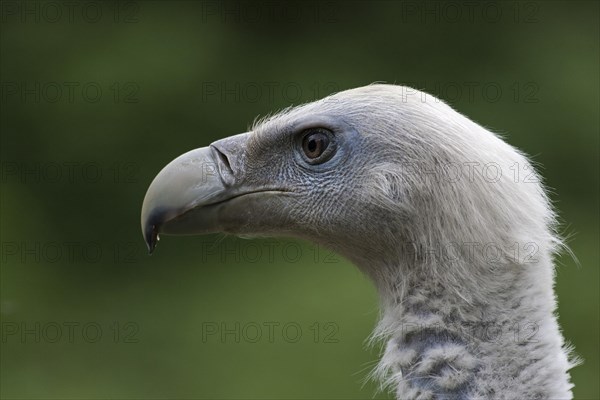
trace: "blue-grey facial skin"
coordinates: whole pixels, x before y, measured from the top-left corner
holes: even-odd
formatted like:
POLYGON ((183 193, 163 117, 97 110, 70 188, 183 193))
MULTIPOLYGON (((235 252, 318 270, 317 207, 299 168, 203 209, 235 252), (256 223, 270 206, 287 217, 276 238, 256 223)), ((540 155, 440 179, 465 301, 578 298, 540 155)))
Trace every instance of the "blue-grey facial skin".
MULTIPOLYGON (((376 87, 368 87, 352 92, 342 92, 331 97, 280 112, 255 124, 248 133, 227 137, 211 144, 205 162, 216 167, 220 180, 192 183, 200 196, 203 185, 219 195, 218 201, 203 200, 189 207, 189 199, 177 205, 178 193, 190 193, 188 181, 180 182, 175 178, 172 182, 154 181, 148 193, 167 192, 168 207, 148 194, 144 202, 145 210, 158 209, 164 215, 173 214, 174 204, 178 207, 174 218, 161 221, 153 220, 154 226, 149 228, 148 210, 143 216, 142 226, 150 249, 155 243, 153 237, 159 234, 200 234, 218 232, 243 235, 299 237, 328 246, 355 261, 354 254, 361 256, 392 246, 394 254, 398 242, 388 234, 383 240, 374 237, 372 230, 373 220, 379 221, 379 229, 397 231, 398 221, 389 216, 387 205, 388 194, 381 191, 387 184, 387 168, 390 163, 399 160, 403 121, 401 107, 388 107, 402 100, 397 90, 382 92, 376 87), (323 159, 310 160, 303 151, 302 138, 310 129, 322 129, 329 132, 331 154, 323 159)), ((170 164, 164 170, 178 169, 170 164)), ((399 197, 393 192, 394 201, 399 197)))
POLYGON ((157 234, 201 234, 217 232, 263 235, 281 234, 290 236, 311 237, 314 233, 323 234, 323 226, 334 228, 335 221, 327 211, 354 200, 351 185, 358 170, 354 165, 361 147, 361 137, 353 127, 338 117, 317 115, 290 121, 282 126, 272 126, 222 139, 213 143, 207 148, 196 150, 201 156, 192 161, 176 159, 160 173, 166 177, 163 182, 159 175, 149 190, 144 202, 142 222, 145 237, 150 249, 154 249, 157 234), (302 140, 306 133, 317 128, 331 132, 324 159, 310 160, 303 151, 302 140), (201 173, 196 182, 190 179, 189 167, 205 163, 213 174, 201 173), (182 180, 176 177, 188 173, 182 180), (190 198, 191 194, 197 196, 197 200, 190 198))

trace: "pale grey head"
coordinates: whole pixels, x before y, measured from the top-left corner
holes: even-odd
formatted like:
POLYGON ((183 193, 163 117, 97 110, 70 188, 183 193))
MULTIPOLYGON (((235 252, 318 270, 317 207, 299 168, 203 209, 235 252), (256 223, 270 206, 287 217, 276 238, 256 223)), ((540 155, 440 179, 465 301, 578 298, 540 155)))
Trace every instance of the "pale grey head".
POLYGON ((376 374, 394 388, 399 398, 426 398, 430 396, 465 398, 501 393, 520 397, 553 395, 563 398, 571 395, 567 370, 571 365, 553 313, 555 309, 552 256, 561 243, 554 231, 555 218, 538 176, 525 156, 489 131, 460 114, 436 98, 409 88, 391 85, 372 85, 347 91, 264 118, 248 132, 214 142, 210 146, 185 153, 162 169, 149 188, 142 207, 142 230, 150 251, 154 249, 159 234, 202 234, 220 232, 243 235, 294 236, 326 245, 347 257, 372 278, 381 293, 383 316, 375 335, 389 342, 376 374), (504 327, 521 323, 535 323, 539 328, 543 354, 522 354, 532 351, 521 343, 489 343, 457 331, 456 324, 491 323, 504 327), (533 243, 537 251, 533 261, 514 254, 516 248, 533 243), (520 371, 541 361, 546 371, 518 376, 520 371), (421 337, 417 342, 406 327, 418 321, 421 337), (498 378, 499 367, 506 365, 506 358, 518 359, 498 378), (441 331, 431 332, 429 324, 434 319, 441 331), (495 374, 495 384, 485 384, 495 374))

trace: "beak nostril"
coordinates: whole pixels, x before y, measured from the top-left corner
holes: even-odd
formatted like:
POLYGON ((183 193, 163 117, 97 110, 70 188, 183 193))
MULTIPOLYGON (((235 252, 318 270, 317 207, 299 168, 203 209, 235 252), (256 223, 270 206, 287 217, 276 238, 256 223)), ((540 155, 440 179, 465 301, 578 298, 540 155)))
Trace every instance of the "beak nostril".
POLYGON ((234 177, 234 173, 230 163, 229 159, 226 154, 213 145, 214 146, 210 146, 213 150, 215 156, 215 160, 218 166, 221 177, 226 184, 232 184, 234 177))
POLYGON ((227 168, 232 172, 231 166, 228 158, 226 155, 217 149, 217 153, 220 159, 227 168))

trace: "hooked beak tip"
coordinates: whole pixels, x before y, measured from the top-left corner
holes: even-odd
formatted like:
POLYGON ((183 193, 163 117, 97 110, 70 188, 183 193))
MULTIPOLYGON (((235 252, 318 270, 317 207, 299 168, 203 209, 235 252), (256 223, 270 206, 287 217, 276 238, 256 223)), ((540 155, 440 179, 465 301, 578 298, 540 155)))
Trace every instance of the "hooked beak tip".
POLYGON ((148 249, 149 254, 153 253, 159 239, 159 233, 172 234, 191 234, 208 232, 215 223, 216 216, 210 213, 195 212, 193 219, 190 215, 184 216, 187 212, 222 200, 232 196, 225 185, 220 170, 230 172, 229 160, 224 154, 214 152, 212 147, 204 147, 187 152, 173 160, 159 172, 150 185, 143 200, 141 214, 141 225, 143 237, 148 249), (216 163, 223 163, 226 165, 215 168, 216 163))
POLYGON ((159 239, 159 229, 168 218, 168 213, 164 208, 160 208, 153 211, 148 218, 145 223, 143 229, 143 235, 148 249, 148 253, 151 255, 154 251, 157 245, 159 239))
POLYGON ((157 243, 159 239, 157 226, 155 225, 148 225, 148 227, 145 236, 147 246, 149 255, 151 255, 156 247, 157 243))

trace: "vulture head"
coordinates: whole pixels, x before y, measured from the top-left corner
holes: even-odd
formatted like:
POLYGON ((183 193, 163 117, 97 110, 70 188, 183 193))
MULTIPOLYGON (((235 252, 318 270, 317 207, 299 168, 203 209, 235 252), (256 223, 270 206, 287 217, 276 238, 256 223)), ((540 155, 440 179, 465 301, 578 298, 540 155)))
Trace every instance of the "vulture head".
POLYGON ((183 235, 221 232, 239 235, 300 237, 329 247, 351 260, 373 280, 381 296, 382 318, 373 336, 388 343, 374 374, 400 398, 470 398, 485 397, 524 398, 571 397, 571 385, 566 371, 572 366, 556 321, 552 255, 562 245, 554 230, 555 216, 536 173, 525 156, 492 133, 434 97, 407 87, 377 84, 341 92, 318 101, 282 111, 255 123, 249 132, 232 136, 186 153, 172 161, 153 179, 143 203, 141 220, 144 237, 151 253, 160 235, 183 235))

